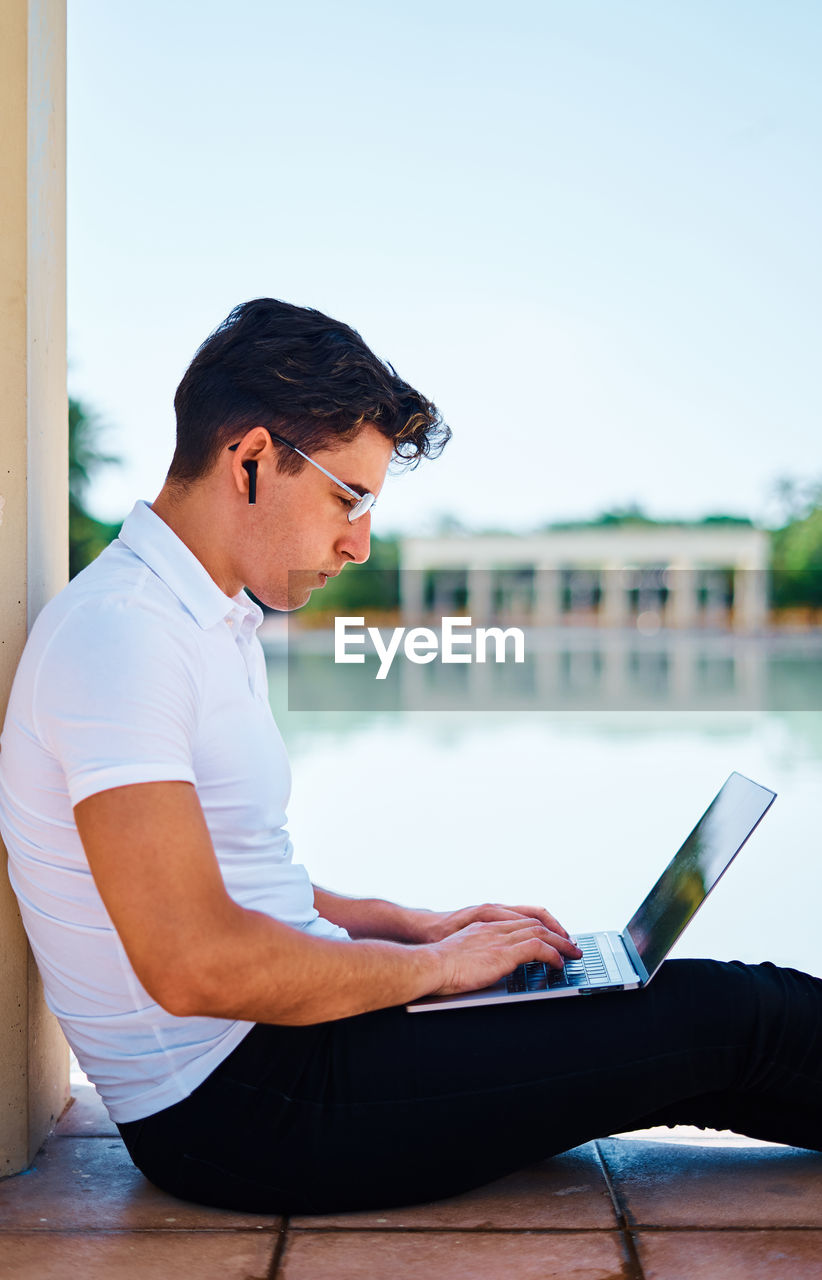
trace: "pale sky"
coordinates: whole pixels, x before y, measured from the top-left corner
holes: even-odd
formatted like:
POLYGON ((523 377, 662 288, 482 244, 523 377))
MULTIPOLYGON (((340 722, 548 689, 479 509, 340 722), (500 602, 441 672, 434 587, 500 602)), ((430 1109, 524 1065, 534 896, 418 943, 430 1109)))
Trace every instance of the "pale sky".
POLYGON ((355 326, 375 350, 439 405, 455 434, 442 459, 387 483, 374 518, 374 530, 425 530, 446 512, 473 526, 525 528, 636 501, 657 516, 695 516, 724 509, 764 519, 777 476, 820 477, 821 319, 822 7, 814 0, 461 0, 144 0, 139 4, 69 0, 69 335, 72 389, 111 425, 104 444, 127 460, 96 483, 90 505, 112 520, 160 489, 172 451, 174 389, 200 341, 241 300, 265 294, 319 308, 355 326))

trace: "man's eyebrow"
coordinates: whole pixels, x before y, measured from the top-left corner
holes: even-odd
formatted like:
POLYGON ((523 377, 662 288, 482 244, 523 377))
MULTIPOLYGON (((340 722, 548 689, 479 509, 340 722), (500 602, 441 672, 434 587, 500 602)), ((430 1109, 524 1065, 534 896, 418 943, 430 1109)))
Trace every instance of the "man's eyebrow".
POLYGON ((369 491, 366 487, 342 477, 338 477, 335 481, 339 484, 342 483, 362 496, 369 491))

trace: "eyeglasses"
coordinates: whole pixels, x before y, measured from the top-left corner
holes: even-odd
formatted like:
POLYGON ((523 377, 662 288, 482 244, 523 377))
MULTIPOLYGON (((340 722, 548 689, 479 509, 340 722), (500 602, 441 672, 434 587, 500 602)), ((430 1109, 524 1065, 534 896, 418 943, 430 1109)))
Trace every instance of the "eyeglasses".
MULTIPOLYGON (((284 438, 269 431, 271 438, 292 450, 329 478, 357 502, 347 512, 348 521, 352 523, 367 513, 375 505, 376 497, 372 492, 361 494, 343 482, 315 460, 284 438)), ((228 448, 233 451, 239 447, 239 441, 228 448)))

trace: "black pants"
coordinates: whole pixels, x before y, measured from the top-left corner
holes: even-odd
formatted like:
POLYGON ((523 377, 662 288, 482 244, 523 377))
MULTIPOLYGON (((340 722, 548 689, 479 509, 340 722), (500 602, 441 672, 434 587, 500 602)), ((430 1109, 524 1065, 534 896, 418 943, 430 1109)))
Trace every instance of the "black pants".
POLYGON ((489 1181, 526 1164, 612 1132, 656 1124, 685 1124, 731 1129, 753 1136, 822 1151, 822 980, 792 970, 703 960, 668 961, 645 991, 411 1015, 399 1007, 309 1027, 256 1026, 216 1071, 185 1100, 146 1119, 119 1126, 132 1158, 152 1183, 187 1200, 248 1211, 306 1213, 385 1207, 444 1197, 489 1181))

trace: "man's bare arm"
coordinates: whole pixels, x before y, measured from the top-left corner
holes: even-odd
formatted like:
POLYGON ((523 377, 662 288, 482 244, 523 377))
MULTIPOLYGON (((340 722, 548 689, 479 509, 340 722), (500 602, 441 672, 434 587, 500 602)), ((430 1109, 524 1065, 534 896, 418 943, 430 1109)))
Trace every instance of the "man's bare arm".
POLYGON ((521 918, 539 922, 550 931, 568 939, 567 930, 543 907, 528 905, 511 906, 498 903, 484 903, 452 911, 438 911, 407 907, 382 899, 345 897, 314 885, 314 906, 322 917, 344 927, 353 938, 380 938, 406 943, 426 943, 437 942, 475 922, 521 918))
POLYGON ((472 924, 438 943, 410 946, 388 941, 338 941, 314 937, 235 903, 227 894, 195 789, 187 782, 156 782, 123 787, 96 794, 75 807, 76 822, 97 887, 137 975, 151 996, 172 1014, 213 1016, 296 1025, 331 1020, 407 1001, 427 993, 465 990, 491 983, 521 962, 534 959, 561 964, 559 952, 575 953, 570 944, 533 920, 516 919, 472 924))
POLYGON ((418 917, 428 916, 428 912, 420 912, 383 899, 371 898, 351 898, 314 885, 314 905, 319 914, 324 918, 346 929, 352 938, 364 938, 381 939, 404 943, 428 942, 418 922, 418 917))

